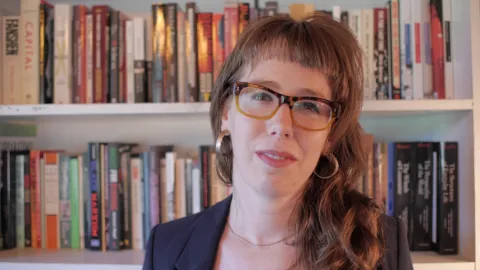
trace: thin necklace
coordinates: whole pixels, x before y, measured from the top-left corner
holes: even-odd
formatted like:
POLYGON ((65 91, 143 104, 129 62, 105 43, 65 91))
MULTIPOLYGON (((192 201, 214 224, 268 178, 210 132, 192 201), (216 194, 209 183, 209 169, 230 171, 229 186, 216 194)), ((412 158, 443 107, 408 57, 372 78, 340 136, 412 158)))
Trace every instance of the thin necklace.
POLYGON ((293 234, 285 238, 279 240, 275 242, 266 244, 259 244, 253 243, 250 241, 241 236, 236 233, 235 232, 232 228, 230 222, 227 222, 228 224, 229 229, 235 236, 244 241, 252 245, 259 246, 263 246, 261 247, 267 246, 271 246, 279 243, 285 241, 285 240, 290 238, 296 234, 293 234))

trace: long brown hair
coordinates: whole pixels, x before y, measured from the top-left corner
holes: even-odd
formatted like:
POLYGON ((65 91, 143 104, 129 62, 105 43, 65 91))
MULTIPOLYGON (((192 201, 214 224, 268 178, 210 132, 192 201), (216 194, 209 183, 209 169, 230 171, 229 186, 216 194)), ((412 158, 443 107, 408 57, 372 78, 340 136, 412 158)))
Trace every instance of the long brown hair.
MULTIPOLYGON (((325 14, 318 13, 300 21, 295 20, 288 16, 267 17, 253 23, 243 31, 232 53, 227 57, 213 88, 210 116, 213 133, 216 139, 220 132, 222 112, 226 103, 232 97, 232 86, 246 68, 253 68, 262 60, 273 59, 297 63, 305 67, 319 70, 328 77, 333 99, 341 104, 340 116, 329 131, 329 139, 331 146, 328 153, 324 153, 317 164, 316 173, 312 175, 297 208, 294 223, 297 234, 295 244, 298 248, 297 265, 309 269, 373 269, 378 263, 383 254, 384 242, 380 219, 380 210, 372 200, 356 191, 354 186, 366 168, 366 156, 361 141, 361 129, 358 122, 363 100, 363 52, 355 37, 349 29, 325 14), (318 176, 330 176, 334 170, 335 164, 329 156, 334 156, 338 162, 338 172, 327 179, 318 176)), ((217 155, 217 171, 220 178, 226 183, 231 184, 233 155, 230 137, 224 137, 221 150, 217 155)))

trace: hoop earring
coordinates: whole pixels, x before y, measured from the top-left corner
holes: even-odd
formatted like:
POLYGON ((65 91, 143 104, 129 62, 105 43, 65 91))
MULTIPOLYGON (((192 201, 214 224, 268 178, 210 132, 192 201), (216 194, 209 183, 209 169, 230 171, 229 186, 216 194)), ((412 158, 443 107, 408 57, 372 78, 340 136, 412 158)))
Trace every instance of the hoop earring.
POLYGON ((216 141, 216 152, 220 154, 221 152, 221 148, 224 136, 225 137, 230 135, 230 132, 227 130, 222 130, 219 134, 219 135, 216 141))
POLYGON ((329 179, 331 178, 338 173, 339 169, 339 165, 338 160, 333 154, 328 154, 324 156, 331 162, 329 163, 334 163, 334 170, 330 175, 326 176, 321 176, 318 174, 317 174, 315 170, 313 172, 318 178, 323 179, 329 179))

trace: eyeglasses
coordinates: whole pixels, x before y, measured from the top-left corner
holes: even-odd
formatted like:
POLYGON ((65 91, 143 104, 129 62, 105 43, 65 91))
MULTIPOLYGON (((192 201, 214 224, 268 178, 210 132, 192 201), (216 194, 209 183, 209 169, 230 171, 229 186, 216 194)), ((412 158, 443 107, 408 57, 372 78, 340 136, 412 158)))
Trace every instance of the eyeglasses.
POLYGON ((272 118, 283 103, 289 106, 293 123, 301 128, 312 131, 321 131, 330 127, 339 116, 340 106, 338 103, 318 97, 308 97, 286 96, 261 85, 245 82, 236 82, 233 87, 237 111, 249 117, 261 120, 266 120, 272 118))

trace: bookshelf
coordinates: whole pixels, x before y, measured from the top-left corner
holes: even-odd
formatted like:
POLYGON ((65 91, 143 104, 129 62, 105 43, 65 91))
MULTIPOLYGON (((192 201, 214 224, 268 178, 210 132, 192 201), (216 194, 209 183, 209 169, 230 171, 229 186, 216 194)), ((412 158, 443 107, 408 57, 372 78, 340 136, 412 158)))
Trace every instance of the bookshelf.
MULTIPOLYGON (((63 116, 79 117, 94 116, 112 116, 175 115, 208 114, 210 106, 209 102, 200 102, 196 103, 143 103, 121 104, 69 104, 59 105, 51 104, 29 105, 22 105, 0 106, 0 117, 25 118, 33 118, 63 116)), ((391 114, 396 115, 416 113, 414 114, 420 114, 432 112, 449 112, 472 111, 474 102, 470 99, 462 100, 369 100, 365 101, 362 110, 362 114, 374 116, 391 114)))
MULTIPOLYGON (((475 171, 480 165, 480 54, 476 48, 480 48, 480 0, 464 0, 457 3, 460 7, 454 15, 457 20, 452 26, 454 30, 463 29, 459 40, 472 42, 467 44, 458 44, 455 52, 459 52, 455 61, 454 68, 465 72, 464 76, 468 80, 456 80, 455 86, 459 99, 447 100, 368 100, 364 102, 361 119, 362 126, 379 140, 454 140, 459 142, 459 221, 459 254, 454 256, 442 256, 432 252, 412 252, 415 270, 467 270, 480 269, 480 248, 475 248, 480 242, 480 201, 480 184, 480 171, 475 171)), ((0 121, 25 120, 34 122, 37 126, 37 136, 34 146, 40 149, 68 149, 73 152, 83 150, 88 141, 129 141, 152 145, 173 143, 184 146, 194 146, 213 143, 208 117, 209 103, 135 103, 131 104, 0 105, 0 121)), ((74 270, 79 269, 103 270, 118 269, 122 270, 139 269, 143 259, 143 251, 97 252, 82 250, 50 250, 16 249, 0 252, 0 268, 13 270, 62 269, 74 270)), ((136 14, 148 13, 151 2, 146 0, 116 1, 111 3, 112 7, 136 14)), ((360 1, 345 0, 341 1, 322 1, 316 5, 323 8, 328 8, 335 4, 347 8, 365 8, 385 4, 384 0, 370 0, 360 1)), ((218 0, 198 1, 199 9, 217 12, 222 10, 223 6, 217 4, 218 0)), ((106 0, 77 1, 73 0, 51 0, 50 3, 84 3, 88 5, 107 3, 106 0)), ((279 10, 288 10, 288 5, 297 1, 279 0, 279 10)), ((185 0, 173 1, 185 6, 185 0)))
MULTIPOLYGON (((0 252, 0 260, 4 263, 0 264, 10 270, 36 269, 43 270, 54 270, 67 269, 71 270, 84 269, 87 267, 91 270, 137 270, 142 263, 144 253, 141 251, 127 251, 103 253, 88 251, 70 251, 60 250, 56 251, 40 250, 12 250, 4 254, 0 252)), ((469 262, 459 256, 440 256, 432 252, 415 252, 413 256, 415 270, 427 270, 431 269, 440 270, 474 270, 474 262, 469 262)))

